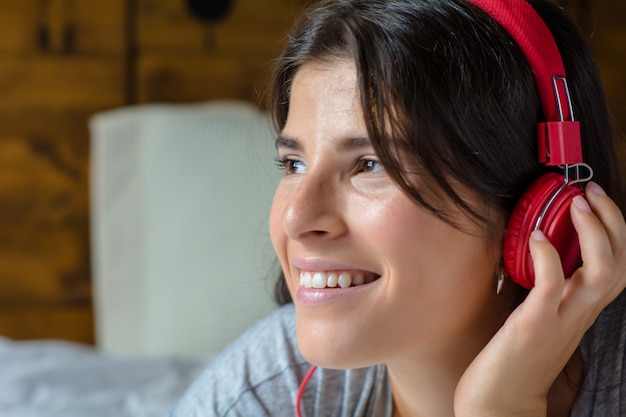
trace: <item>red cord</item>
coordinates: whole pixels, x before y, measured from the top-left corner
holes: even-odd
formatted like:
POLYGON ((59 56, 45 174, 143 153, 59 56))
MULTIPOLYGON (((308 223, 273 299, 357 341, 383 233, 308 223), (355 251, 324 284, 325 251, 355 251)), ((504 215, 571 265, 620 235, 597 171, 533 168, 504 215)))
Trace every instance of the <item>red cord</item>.
POLYGON ((313 364, 305 376, 301 384, 297 393, 296 404, 296 417, 302 417, 301 410, 301 402, 304 391, 307 385, 313 374, 318 367, 313 364))

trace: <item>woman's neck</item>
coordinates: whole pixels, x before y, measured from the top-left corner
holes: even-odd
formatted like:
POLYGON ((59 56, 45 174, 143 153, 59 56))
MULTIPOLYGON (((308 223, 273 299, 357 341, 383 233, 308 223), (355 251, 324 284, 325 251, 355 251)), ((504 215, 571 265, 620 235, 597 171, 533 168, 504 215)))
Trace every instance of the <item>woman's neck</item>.
POLYGON ((516 294, 515 288, 510 284, 500 296, 494 294, 488 308, 466 322, 463 328, 459 328, 444 335, 438 335, 432 340, 425 341, 414 350, 401 357, 395 357, 386 362, 392 389, 394 405, 394 417, 454 417, 454 396, 457 385, 465 371, 501 327, 510 313, 516 294))
POLYGON ((455 388, 458 382, 469 363, 465 364, 460 362, 453 366, 454 361, 434 357, 427 360, 416 361, 407 359, 395 362, 387 365, 389 375, 391 383, 393 398, 394 417, 454 417, 453 404, 455 388))

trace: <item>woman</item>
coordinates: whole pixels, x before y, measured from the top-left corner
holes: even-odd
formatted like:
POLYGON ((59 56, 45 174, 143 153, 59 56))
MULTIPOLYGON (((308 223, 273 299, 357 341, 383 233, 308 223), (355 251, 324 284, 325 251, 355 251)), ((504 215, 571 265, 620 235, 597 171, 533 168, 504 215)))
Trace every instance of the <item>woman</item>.
POLYGON ((305 416, 623 416, 626 387, 621 385, 625 329, 624 288, 626 284, 626 225, 618 203, 623 191, 601 85, 591 57, 575 28, 557 7, 542 0, 530 2, 553 34, 564 62, 575 115, 581 121, 582 155, 595 175, 582 192, 567 200, 567 210, 578 235, 583 264, 565 277, 559 253, 541 230, 533 231, 528 241, 535 283, 530 292, 508 279, 502 244, 510 214, 524 191, 538 176, 563 168, 547 166, 537 161, 537 124, 543 121, 542 101, 527 58, 508 33, 485 12, 464 0, 338 0, 319 3, 297 23, 275 70, 272 99, 278 161, 284 175, 276 192, 270 216, 270 234, 284 274, 279 296, 287 304, 246 333, 220 356, 194 385, 171 415, 178 416, 293 416, 295 402, 305 416), (320 368, 305 377, 312 364, 320 368))

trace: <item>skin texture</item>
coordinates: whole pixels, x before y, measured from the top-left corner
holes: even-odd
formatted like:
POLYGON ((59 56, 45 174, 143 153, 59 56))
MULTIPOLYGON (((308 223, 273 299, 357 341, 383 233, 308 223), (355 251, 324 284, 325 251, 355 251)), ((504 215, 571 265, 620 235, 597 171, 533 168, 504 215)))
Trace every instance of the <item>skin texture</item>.
MULTIPOLYGON (((502 294, 496 295, 495 288, 501 249, 478 226, 453 207, 448 208, 463 231, 450 226, 408 198, 385 173, 368 141, 356 83, 356 70, 351 60, 313 61, 301 67, 293 82, 288 119, 276 145, 285 172, 276 192, 270 216, 270 234, 296 308, 298 345, 307 360, 327 368, 350 368, 385 363, 391 376, 396 416, 546 416, 548 391, 576 350, 581 337, 603 307, 623 289, 626 278, 626 232, 620 212, 607 197, 592 193, 588 199, 594 211, 573 207, 572 213, 581 241, 585 263, 568 282, 564 280, 553 247, 539 235, 531 241, 531 252, 536 263, 537 285, 528 298, 509 318, 514 292, 513 283, 507 283, 502 294), (300 272, 362 271, 380 278, 369 284, 349 289, 304 289, 299 286, 300 272), (555 347, 549 350, 531 349, 538 345, 555 347)), ((481 204, 468 190, 463 190, 473 204, 481 204)), ((420 188, 420 178, 415 178, 415 185, 420 188)))

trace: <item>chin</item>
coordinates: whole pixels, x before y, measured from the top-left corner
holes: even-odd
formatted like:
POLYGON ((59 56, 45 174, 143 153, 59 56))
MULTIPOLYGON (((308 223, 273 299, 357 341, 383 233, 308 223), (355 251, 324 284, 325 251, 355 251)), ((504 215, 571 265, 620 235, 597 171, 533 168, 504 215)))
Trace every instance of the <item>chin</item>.
POLYGON ((367 367, 378 363, 372 360, 374 356, 363 350, 364 345, 371 347, 371 343, 363 342, 358 342, 345 333, 341 336, 336 336, 332 335, 333 332, 312 332, 303 330, 298 327, 297 338, 299 348, 304 358, 312 364, 329 369, 350 369, 367 367))

